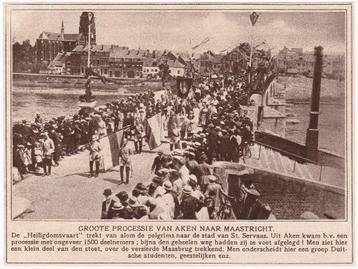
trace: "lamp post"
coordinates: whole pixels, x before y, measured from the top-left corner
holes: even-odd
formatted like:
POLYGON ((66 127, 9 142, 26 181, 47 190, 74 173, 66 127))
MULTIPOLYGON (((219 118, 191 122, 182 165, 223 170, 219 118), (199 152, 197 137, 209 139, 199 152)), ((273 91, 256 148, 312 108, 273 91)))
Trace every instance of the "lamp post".
POLYGON ((251 25, 252 25, 251 29, 250 42, 250 56, 249 63, 250 67, 249 78, 249 83, 251 83, 252 67, 253 48, 253 41, 254 27, 258 19, 259 15, 255 12, 253 12, 250 16, 251 25))
POLYGON ((319 135, 318 122, 319 116, 320 98, 321 80, 322 76, 323 54, 323 47, 319 46, 315 48, 315 53, 314 51, 315 59, 313 77, 312 89, 311 102, 311 108, 309 124, 306 135, 306 158, 318 162, 318 145, 319 135))
POLYGON ((89 69, 90 65, 90 59, 91 43, 91 26, 93 17, 93 13, 91 12, 89 12, 88 15, 89 22, 88 27, 88 51, 87 66, 89 69))

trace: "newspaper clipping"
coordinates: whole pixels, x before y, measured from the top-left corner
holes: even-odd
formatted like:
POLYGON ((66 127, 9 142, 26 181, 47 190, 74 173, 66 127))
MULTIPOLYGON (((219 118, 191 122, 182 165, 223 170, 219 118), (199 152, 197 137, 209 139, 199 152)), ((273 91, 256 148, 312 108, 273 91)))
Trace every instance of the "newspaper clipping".
POLYGON ((90 4, 8 4, 4 5, 5 26, 6 132, 6 264, 353 264, 353 91, 352 4, 90 4))

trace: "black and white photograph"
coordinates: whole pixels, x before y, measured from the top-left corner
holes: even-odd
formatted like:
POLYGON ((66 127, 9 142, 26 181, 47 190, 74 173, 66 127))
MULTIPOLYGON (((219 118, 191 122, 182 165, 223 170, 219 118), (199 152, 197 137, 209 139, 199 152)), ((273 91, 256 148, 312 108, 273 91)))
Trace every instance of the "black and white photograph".
POLYGON ((340 10, 320 10, 252 8, 223 9, 219 7, 175 9, 160 8, 110 9, 83 8, 70 5, 62 9, 11 9, 8 38, 10 67, 8 97, 9 161, 12 176, 8 180, 12 221, 46 220, 97 220, 107 223, 126 221, 194 221, 274 221, 286 220, 309 221, 342 221, 348 218, 347 191, 349 187, 347 158, 351 158, 348 141, 352 127, 349 121, 352 103, 348 100, 347 63, 347 12, 340 10))

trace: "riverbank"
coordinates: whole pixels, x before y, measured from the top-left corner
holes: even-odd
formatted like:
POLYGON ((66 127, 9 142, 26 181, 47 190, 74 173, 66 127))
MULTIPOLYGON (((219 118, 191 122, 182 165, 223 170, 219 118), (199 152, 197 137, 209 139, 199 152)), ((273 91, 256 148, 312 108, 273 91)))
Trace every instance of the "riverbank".
MULTIPOLYGON (((54 89, 84 89, 86 80, 83 76, 65 75, 56 75, 38 74, 14 73, 13 76, 13 86, 23 88, 42 88, 45 90, 49 88, 54 89)), ((125 88, 129 91, 135 92, 139 91, 143 88, 154 90, 158 90, 162 88, 162 82, 159 80, 149 80, 141 78, 110 78, 111 82, 104 83, 97 79, 93 79, 91 83, 91 89, 110 91, 115 91, 119 88, 125 88)))
MULTIPOLYGON (((285 87, 286 91, 286 101, 290 103, 310 103, 312 90, 312 85, 313 79, 305 77, 278 77, 277 82, 281 84, 285 87)), ((321 83, 321 104, 344 104, 345 100, 345 81, 334 80, 332 79, 322 78, 321 83)))

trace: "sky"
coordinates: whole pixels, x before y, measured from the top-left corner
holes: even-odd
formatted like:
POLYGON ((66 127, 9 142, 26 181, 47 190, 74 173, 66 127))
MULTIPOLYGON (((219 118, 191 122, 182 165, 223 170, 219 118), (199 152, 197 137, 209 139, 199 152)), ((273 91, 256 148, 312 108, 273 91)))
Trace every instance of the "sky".
MULTIPOLYGON (((313 51, 314 47, 320 45, 324 47, 324 52, 328 54, 344 53, 345 47, 345 14, 341 12, 257 12, 259 16, 257 23, 252 28, 249 16, 251 12, 229 11, 223 12, 175 11, 154 12, 145 11, 141 12, 135 11, 95 11, 96 24, 97 44, 115 44, 132 48, 168 50, 193 52, 200 52, 210 50, 217 52, 234 47, 243 42, 250 42, 252 36, 253 44, 255 45, 265 42, 260 48, 271 48, 274 54, 285 46, 289 48, 302 48, 306 51, 313 51), (207 43, 192 51, 191 48, 207 38, 211 39, 207 43)), ((80 12, 38 11, 13 11, 11 18, 11 24, 12 40, 21 42, 27 39, 33 44, 42 31, 55 32, 60 32, 62 19, 64 21, 65 33, 78 33, 80 12)))

